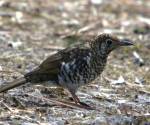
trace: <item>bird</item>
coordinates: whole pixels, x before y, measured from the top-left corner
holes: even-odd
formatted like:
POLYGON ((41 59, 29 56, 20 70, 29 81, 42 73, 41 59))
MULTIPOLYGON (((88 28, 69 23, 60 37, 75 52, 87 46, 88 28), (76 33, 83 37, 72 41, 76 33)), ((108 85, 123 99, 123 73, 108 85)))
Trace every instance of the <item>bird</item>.
POLYGON ((76 46, 65 48, 50 56, 46 59, 38 66, 29 72, 24 75, 24 76, 13 81, 8 84, 5 85, 0 87, 0 93, 5 92, 9 90, 24 84, 27 83, 45 85, 45 83, 51 85, 50 83, 54 83, 52 84, 58 86, 65 88, 71 93, 73 99, 76 104, 83 104, 80 100, 76 94, 77 91, 79 87, 88 85, 98 77, 99 77, 105 68, 107 61, 108 55, 114 50, 122 46, 129 46, 133 45, 133 42, 127 39, 120 39, 117 37, 110 34, 103 33, 88 41, 89 46, 87 47, 76 46))

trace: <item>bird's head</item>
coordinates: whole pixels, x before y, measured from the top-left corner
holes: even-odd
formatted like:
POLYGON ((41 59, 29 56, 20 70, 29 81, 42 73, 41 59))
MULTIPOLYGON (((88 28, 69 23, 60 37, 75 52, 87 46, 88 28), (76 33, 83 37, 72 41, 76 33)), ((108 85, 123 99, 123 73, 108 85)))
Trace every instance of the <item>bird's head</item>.
POLYGON ((92 50, 94 50, 97 54, 102 55, 107 55, 113 50, 122 46, 129 46, 134 44, 131 42, 132 41, 126 39, 122 39, 122 40, 117 38, 117 37, 112 36, 108 34, 102 34, 98 36, 91 42, 91 46, 92 50))

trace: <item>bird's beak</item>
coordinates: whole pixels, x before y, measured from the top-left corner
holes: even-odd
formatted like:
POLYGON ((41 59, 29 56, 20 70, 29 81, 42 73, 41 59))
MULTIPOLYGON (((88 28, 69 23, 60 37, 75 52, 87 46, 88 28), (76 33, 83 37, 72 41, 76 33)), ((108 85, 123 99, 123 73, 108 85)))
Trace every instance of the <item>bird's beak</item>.
POLYGON ((120 39, 119 45, 122 46, 129 46, 134 45, 132 41, 128 39, 122 39, 121 41, 120 39))

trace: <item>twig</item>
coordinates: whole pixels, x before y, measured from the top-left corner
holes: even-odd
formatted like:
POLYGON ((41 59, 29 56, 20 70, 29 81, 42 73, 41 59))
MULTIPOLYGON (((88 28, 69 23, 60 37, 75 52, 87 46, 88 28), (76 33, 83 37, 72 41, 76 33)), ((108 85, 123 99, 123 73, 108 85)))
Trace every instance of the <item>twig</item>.
POLYGON ((22 115, 24 116, 19 115, 15 115, 12 117, 15 117, 16 119, 16 117, 20 119, 28 121, 38 123, 36 124, 40 125, 40 122, 29 117, 30 116, 26 116, 22 115))
MULTIPOLYGON (((126 80, 125 82, 125 86, 126 84, 128 88, 129 87, 131 89, 136 89, 136 91, 142 92, 148 94, 150 94, 150 91, 148 91, 145 89, 143 88, 150 88, 150 86, 148 85, 141 85, 127 82, 126 80), (140 89, 137 89, 138 88, 140 89)), ((105 80, 109 82, 113 81, 107 77, 104 77, 105 80)))
POLYGON ((1 73, 14 73, 14 71, 2 70, 0 70, 1 73))
POLYGON ((150 86, 146 85, 148 86, 144 85, 140 86, 142 85, 132 84, 128 82, 124 83, 130 88, 133 88, 140 92, 148 94, 150 94, 150 91, 145 90, 144 88, 148 88, 150 86), (137 89, 138 88, 140 89, 137 89))
POLYGON ((5 103, 2 101, 1 102, 9 111, 13 113, 13 109, 5 103))
POLYGON ((64 47, 57 46, 49 45, 51 46, 44 47, 44 49, 48 49, 49 51, 49 49, 54 51, 58 51, 64 49, 64 47))

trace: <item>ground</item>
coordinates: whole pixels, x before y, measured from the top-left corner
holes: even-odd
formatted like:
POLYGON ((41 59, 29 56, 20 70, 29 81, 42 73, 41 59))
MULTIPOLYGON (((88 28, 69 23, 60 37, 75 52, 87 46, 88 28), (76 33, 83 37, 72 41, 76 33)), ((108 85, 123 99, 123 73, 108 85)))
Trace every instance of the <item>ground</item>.
POLYGON ((72 105, 60 105, 59 101, 62 100, 73 103, 68 96, 67 91, 60 88, 41 86, 34 86, 29 84, 13 89, 6 93, 0 95, 0 124, 10 124, 14 125, 18 124, 29 125, 27 124, 38 125, 59 125, 68 124, 73 125, 77 124, 110 125, 150 125, 150 40, 150 2, 147 0, 81 0, 74 1, 60 0, 24 0, 20 1, 16 0, 1 0, 0 5, 0 85, 4 85, 6 81, 11 81, 22 76, 26 72, 30 71, 37 66, 49 55, 65 47, 84 42, 89 40, 99 34, 104 33, 109 33, 119 37, 129 39, 133 41, 135 45, 131 47, 121 48, 113 52, 109 57, 107 67, 101 76, 88 86, 80 88, 77 94, 83 102, 96 107, 96 110, 88 110, 72 105))

